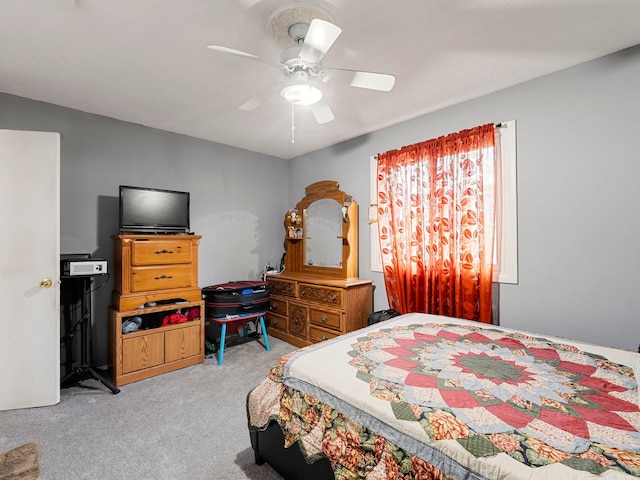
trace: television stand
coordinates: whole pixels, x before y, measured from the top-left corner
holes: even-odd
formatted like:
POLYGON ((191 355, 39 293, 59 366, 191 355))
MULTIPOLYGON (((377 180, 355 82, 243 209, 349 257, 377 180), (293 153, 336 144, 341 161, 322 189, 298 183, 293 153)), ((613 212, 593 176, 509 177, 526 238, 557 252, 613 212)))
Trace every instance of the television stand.
POLYGON ((109 363, 114 384, 119 387, 126 384, 204 362, 205 332, 205 313, 201 290, 198 285, 198 246, 201 235, 120 235, 114 236, 114 288, 112 294, 112 304, 109 308, 109 363), (182 323, 157 325, 157 319, 184 309, 195 315, 191 320, 182 323), (156 327, 123 333, 123 324, 130 316, 153 321, 156 327), (176 303, 163 303, 169 301, 176 303))

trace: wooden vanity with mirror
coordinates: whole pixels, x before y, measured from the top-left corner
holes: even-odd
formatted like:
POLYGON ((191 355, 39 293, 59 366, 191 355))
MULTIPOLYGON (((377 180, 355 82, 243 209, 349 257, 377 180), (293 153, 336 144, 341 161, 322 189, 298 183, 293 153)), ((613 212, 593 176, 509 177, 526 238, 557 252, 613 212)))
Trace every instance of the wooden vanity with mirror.
POLYGON ((358 204, 351 196, 340 190, 338 182, 326 180, 314 183, 305 189, 306 196, 292 209, 285 214, 285 268, 283 273, 267 277, 270 294, 270 310, 267 314, 269 334, 299 347, 310 345, 367 326, 367 318, 373 308, 373 281, 358 279, 358 204))

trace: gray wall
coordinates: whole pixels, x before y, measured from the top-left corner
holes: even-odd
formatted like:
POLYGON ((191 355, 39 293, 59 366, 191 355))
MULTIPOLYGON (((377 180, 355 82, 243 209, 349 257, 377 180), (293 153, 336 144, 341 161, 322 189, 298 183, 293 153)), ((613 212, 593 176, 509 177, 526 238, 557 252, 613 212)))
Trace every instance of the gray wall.
MULTIPOLYGON (((203 236, 200 249, 200 286, 236 279, 257 277, 266 262, 277 263, 283 251, 282 215, 304 195, 304 186, 320 180, 335 180, 360 203, 360 277, 375 280, 375 310, 388 307, 381 274, 370 271, 367 207, 369 200, 369 157, 375 154, 484 123, 515 119, 518 125, 519 284, 501 287, 501 325, 635 350, 640 340, 638 286, 640 259, 632 248, 640 233, 637 180, 640 168, 636 144, 640 134, 637 112, 640 106, 640 46, 419 118, 288 161, 0 93, 0 128, 61 132, 61 253, 89 253, 107 258, 112 266, 112 235, 117 232, 117 188, 120 183, 190 191, 192 196, 192 229, 203 236)), ((106 313, 112 287, 112 281, 94 294, 94 363, 106 364, 106 313)))
POLYGON ((609 56, 449 108, 295 159, 290 166, 290 204, 294 205, 303 194, 304 186, 321 179, 335 180, 360 203, 360 277, 375 280, 375 310, 386 308, 387 302, 381 275, 370 271, 369 246, 370 237, 366 219, 366 207, 369 202, 369 156, 477 125, 514 119, 517 123, 519 248, 519 285, 501 285, 500 323, 504 326, 635 350, 640 342, 640 302, 639 287, 640 257, 633 248, 640 235, 639 195, 640 160, 637 143, 640 136, 640 46, 609 56))
MULTIPOLYGON (((266 262, 273 264, 282 256, 283 233, 282 218, 288 207, 288 161, 225 146, 5 94, 0 94, 0 129, 55 131, 61 133, 61 196, 60 209, 61 253, 87 253, 107 259, 113 269, 113 246, 111 236, 118 233, 118 185, 123 184, 182 190, 191 192, 191 229, 202 236, 199 252, 199 284, 203 286, 233 280, 258 278, 266 262)), ((99 365, 107 364, 107 307, 111 303, 112 279, 94 293, 93 344, 94 364, 99 365)), ((93 285, 101 284, 98 278, 93 285)))

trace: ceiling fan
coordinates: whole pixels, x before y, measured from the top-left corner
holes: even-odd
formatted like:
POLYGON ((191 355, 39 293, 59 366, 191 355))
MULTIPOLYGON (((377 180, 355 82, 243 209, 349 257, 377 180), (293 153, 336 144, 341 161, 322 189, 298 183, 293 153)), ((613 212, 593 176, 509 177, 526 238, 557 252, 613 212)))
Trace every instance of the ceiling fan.
POLYGON ((218 45, 210 45, 206 48, 222 53, 234 55, 276 67, 284 74, 285 80, 269 86, 239 106, 240 109, 249 111, 258 108, 272 93, 275 89, 279 88, 281 96, 294 105, 308 105, 316 121, 321 124, 332 121, 335 117, 329 105, 322 101, 322 92, 313 84, 319 82, 342 84, 360 88, 382 91, 389 91, 394 87, 395 79, 394 75, 323 67, 321 61, 343 30, 329 21, 314 17, 309 24, 303 21, 292 23, 286 31, 295 44, 282 52, 279 64, 269 62, 249 53, 218 45))

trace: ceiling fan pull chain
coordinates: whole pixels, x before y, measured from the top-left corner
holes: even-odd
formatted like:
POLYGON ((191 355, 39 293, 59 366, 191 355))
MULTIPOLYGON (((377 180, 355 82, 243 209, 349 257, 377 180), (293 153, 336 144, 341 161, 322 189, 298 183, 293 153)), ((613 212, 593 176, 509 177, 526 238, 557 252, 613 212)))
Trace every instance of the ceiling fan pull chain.
POLYGON ((292 135, 291 139, 291 143, 294 144, 295 142, 295 105, 293 102, 291 105, 292 112, 291 115, 291 125, 292 123, 291 131, 291 135, 292 135))

